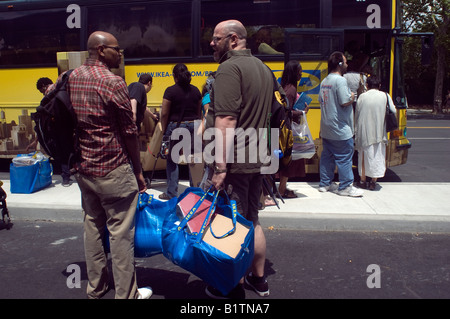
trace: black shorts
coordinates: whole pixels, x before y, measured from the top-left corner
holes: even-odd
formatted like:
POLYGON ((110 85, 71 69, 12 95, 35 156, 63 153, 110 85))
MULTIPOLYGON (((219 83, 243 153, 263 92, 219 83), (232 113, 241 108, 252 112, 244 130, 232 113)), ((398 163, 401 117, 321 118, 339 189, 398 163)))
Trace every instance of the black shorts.
POLYGON ((232 193, 229 199, 236 200, 238 212, 246 219, 254 223, 258 222, 258 208, 261 196, 263 175, 259 173, 247 174, 238 174, 228 173, 225 180, 225 190, 228 190, 230 184, 232 187, 232 193))

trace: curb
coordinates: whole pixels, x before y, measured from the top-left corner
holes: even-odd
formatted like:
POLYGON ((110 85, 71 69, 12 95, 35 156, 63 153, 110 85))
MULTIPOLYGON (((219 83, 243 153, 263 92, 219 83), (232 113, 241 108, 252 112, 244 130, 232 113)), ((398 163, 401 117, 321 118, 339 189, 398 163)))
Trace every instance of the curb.
MULTIPOLYGON (((328 231, 397 232, 426 233, 450 233, 450 216, 416 216, 394 215, 377 215, 339 214, 339 215, 323 213, 294 213, 285 212, 279 213, 269 212, 265 213, 261 210, 260 215, 260 222, 265 231, 269 231, 279 229, 283 230, 328 231)), ((13 224, 15 220, 20 221, 29 221, 33 222, 40 221, 71 223, 83 223, 83 215, 81 210, 72 208, 58 209, 38 208, 16 207, 11 207, 13 214, 10 215, 13 224)))

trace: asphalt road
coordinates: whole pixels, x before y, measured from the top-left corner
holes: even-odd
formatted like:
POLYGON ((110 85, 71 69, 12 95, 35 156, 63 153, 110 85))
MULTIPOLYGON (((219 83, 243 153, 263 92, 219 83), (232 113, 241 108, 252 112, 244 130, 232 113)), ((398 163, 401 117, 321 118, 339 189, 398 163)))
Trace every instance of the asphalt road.
MULTIPOLYGON (((421 298, 450 299, 450 236, 444 234, 364 232, 338 232, 274 230, 266 232, 268 246, 266 267, 271 293, 268 298, 261 298, 252 291, 246 290, 246 298, 262 301, 277 299, 351 299, 394 298, 398 299, 421 298), (378 276, 375 268, 367 268, 371 265, 379 269, 378 276)), ((0 230, 0 299, 12 298, 27 299, 86 299, 85 290, 87 282, 82 239, 83 230, 81 223, 22 222, 16 221, 12 230, 0 230), (74 271, 67 268, 71 264, 80 269, 81 288, 68 288, 67 283, 74 271)), ((154 299, 203 299, 208 297, 204 294, 205 283, 195 276, 174 265, 163 256, 157 256, 136 260, 138 285, 142 286, 151 285, 154 291, 154 299)), ((112 289, 104 299, 115 298, 112 289)))
POLYGON ((379 181, 396 182, 450 182, 450 119, 409 119, 407 135, 412 145, 408 155, 408 160, 406 164, 388 169, 385 178, 379 181))

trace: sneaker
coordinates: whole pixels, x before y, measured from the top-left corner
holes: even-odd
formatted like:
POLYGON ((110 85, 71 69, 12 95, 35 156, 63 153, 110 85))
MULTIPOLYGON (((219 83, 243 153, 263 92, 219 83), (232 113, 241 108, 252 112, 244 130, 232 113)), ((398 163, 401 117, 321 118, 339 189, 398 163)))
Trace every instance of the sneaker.
POLYGON ((227 295, 223 295, 219 290, 211 286, 207 286, 205 289, 205 292, 210 298, 215 299, 245 299, 245 291, 242 284, 238 284, 237 286, 230 291, 227 295))
POLYGON ((69 187, 72 183, 73 181, 70 179, 64 179, 62 182, 62 186, 67 187, 69 187))
POLYGON ((344 189, 337 192, 337 194, 341 196, 358 197, 362 197, 364 192, 360 189, 358 189, 351 185, 344 189))
POLYGON ((164 200, 170 200, 171 198, 168 194, 164 193, 163 193, 159 195, 158 198, 164 200))
POLYGON ((141 288, 138 288, 138 294, 139 294, 137 299, 150 299, 151 295, 152 297, 153 292, 151 287, 145 287, 141 288))
POLYGON ((319 192, 328 192, 326 191, 334 192, 338 189, 338 185, 334 182, 330 184, 331 185, 319 187, 319 192))
POLYGON ((269 296, 270 292, 269 290, 268 283, 265 277, 256 277, 251 273, 249 273, 245 278, 245 283, 251 287, 259 296, 264 297, 269 296))

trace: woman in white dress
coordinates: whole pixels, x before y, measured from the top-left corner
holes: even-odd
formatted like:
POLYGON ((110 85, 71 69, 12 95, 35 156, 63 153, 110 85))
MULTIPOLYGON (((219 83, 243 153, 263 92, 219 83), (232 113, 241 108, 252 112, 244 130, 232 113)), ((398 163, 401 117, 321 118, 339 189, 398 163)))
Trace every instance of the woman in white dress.
POLYGON ((385 119, 386 105, 388 104, 392 112, 397 113, 391 97, 387 93, 380 91, 380 81, 375 75, 367 78, 368 91, 362 94, 357 101, 355 119, 355 147, 358 151, 358 169, 360 177, 359 187, 375 191, 377 179, 384 177, 386 169, 385 163, 387 138, 385 123, 385 119), (367 177, 371 177, 371 182, 367 181, 367 177))

